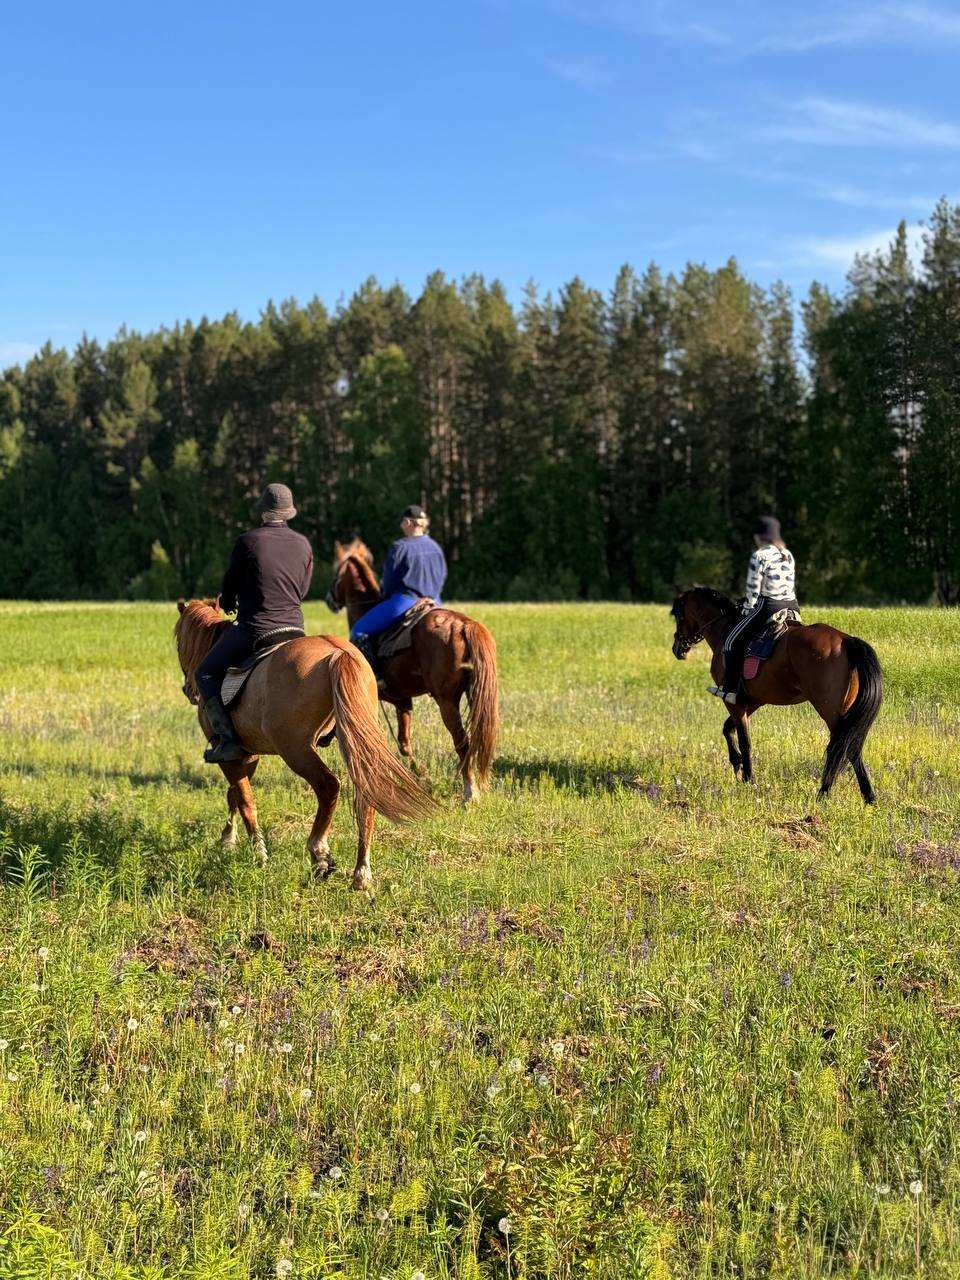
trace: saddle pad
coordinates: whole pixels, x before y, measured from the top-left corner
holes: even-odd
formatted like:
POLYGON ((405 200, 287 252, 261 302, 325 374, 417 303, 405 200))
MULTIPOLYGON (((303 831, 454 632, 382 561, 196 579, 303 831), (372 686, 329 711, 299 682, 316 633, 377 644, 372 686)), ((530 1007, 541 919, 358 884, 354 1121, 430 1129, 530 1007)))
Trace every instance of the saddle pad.
POLYGON ((789 609, 783 609, 770 616, 763 631, 749 642, 743 664, 742 676, 744 680, 754 679, 758 673, 761 663, 769 659, 781 637, 791 626, 802 625, 798 613, 789 609))
POLYGON ((263 649, 256 651, 246 663, 241 666, 228 668, 221 685, 221 700, 226 707, 236 700, 251 673, 259 663, 276 651, 293 640, 302 638, 303 633, 291 635, 263 649))
POLYGON ((422 597, 413 604, 400 620, 385 631, 378 639, 377 656, 382 659, 390 657, 410 647, 414 628, 420 620, 437 607, 434 601, 428 597, 422 597))

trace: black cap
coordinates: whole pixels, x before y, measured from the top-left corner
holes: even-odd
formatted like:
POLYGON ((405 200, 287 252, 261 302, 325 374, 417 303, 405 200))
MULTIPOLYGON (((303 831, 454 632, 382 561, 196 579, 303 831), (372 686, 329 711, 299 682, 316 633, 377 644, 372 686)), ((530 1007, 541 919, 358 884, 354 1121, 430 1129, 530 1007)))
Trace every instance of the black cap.
POLYGON ((753 529, 754 534, 771 543, 781 541, 781 528, 779 520, 770 514, 758 518, 753 529))
POLYGON ((420 506, 416 504, 410 504, 403 510, 401 518, 404 519, 422 520, 428 518, 425 510, 420 506))
POLYGON ((272 513, 279 519, 288 520, 293 518, 297 514, 290 488, 280 483, 274 483, 267 486, 254 508, 257 514, 272 513))

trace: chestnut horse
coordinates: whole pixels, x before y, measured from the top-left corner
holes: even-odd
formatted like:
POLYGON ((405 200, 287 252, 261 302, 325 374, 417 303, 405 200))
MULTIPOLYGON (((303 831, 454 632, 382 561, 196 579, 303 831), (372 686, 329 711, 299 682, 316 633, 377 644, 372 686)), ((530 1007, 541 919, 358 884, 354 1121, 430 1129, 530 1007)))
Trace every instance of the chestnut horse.
MULTIPOLYGON (((498 729, 498 708, 496 648, 492 634, 479 622, 447 608, 435 608, 413 627, 411 647, 382 662, 386 687, 380 698, 396 706, 399 750, 404 757, 412 756, 410 734, 412 698, 427 694, 433 697, 456 750, 463 782, 465 804, 479 798, 479 784, 488 780, 498 729), (460 703, 465 694, 469 710, 466 730, 461 719, 460 703)), ((372 567, 373 557, 364 543, 357 538, 348 545, 335 544, 334 581, 325 601, 334 612, 346 607, 350 627, 380 600, 380 583, 372 567)))
MULTIPOLYGON (((236 818, 239 813, 262 861, 266 861, 266 847, 250 785, 261 755, 275 754, 311 785, 319 804, 307 843, 314 873, 325 878, 335 867, 327 839, 340 789, 340 781, 323 763, 314 748, 321 731, 335 723, 335 735, 354 789, 354 807, 359 839, 352 888, 369 891, 372 883, 369 855, 376 811, 394 821, 423 816, 435 806, 393 755, 379 721, 376 682, 364 657, 351 645, 333 636, 311 636, 291 640, 255 665, 230 713, 239 738, 250 753, 244 760, 219 765, 228 781, 229 821, 222 834, 223 843, 233 845, 236 839, 236 818)), ((199 722, 208 740, 213 734, 200 702, 194 673, 225 627, 232 625, 220 612, 217 600, 179 601, 180 616, 174 631, 187 698, 199 706, 199 722)))
MULTIPOLYGON (((722 729, 736 779, 752 782, 751 746, 748 725, 750 715, 764 704, 789 705, 810 701, 831 731, 818 798, 826 797, 845 762, 850 761, 866 805, 876 800, 861 754, 865 738, 879 710, 883 694, 883 674, 876 654, 868 643, 825 624, 790 626, 754 679, 743 681, 745 701, 726 707, 729 713, 722 729)), ((741 613, 732 599, 710 588, 696 587, 677 596, 670 612, 675 621, 673 656, 683 661, 692 647, 705 638, 713 653, 711 672, 715 684, 722 684, 724 671, 723 642, 741 613)))

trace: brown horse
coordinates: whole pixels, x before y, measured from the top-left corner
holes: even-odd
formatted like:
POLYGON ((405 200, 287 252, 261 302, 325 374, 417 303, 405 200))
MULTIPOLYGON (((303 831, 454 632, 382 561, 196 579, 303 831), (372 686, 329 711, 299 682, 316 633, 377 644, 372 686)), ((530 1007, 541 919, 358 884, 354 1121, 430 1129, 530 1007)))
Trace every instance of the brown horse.
MULTIPOLYGON (((427 693, 434 698, 455 746, 463 779, 465 804, 479 798, 479 783, 485 783, 489 775, 498 728, 496 648, 492 635, 482 624, 454 610, 439 608, 430 611, 413 629, 411 647, 382 662, 386 688, 380 697, 397 708, 398 744, 402 756, 412 756, 410 734, 412 699, 427 693), (460 703, 465 694, 470 711, 466 730, 461 719, 460 703)), ((372 555, 362 541, 356 539, 346 546, 335 543, 334 581, 325 601, 334 612, 346 606, 350 627, 380 600, 380 583, 372 567, 372 555)))
MULTIPOLYGON (((228 782, 229 821, 221 836, 226 845, 236 843, 236 814, 240 815, 262 861, 266 861, 266 845, 259 825, 250 783, 262 754, 275 754, 311 785, 319 805, 307 843, 314 873, 325 878, 334 866, 327 839, 340 789, 338 778, 324 765, 314 748, 321 731, 335 725, 336 738, 354 789, 354 808, 359 838, 352 888, 369 891, 372 883, 369 853, 376 811, 394 821, 425 815, 434 805, 392 754, 378 719, 377 685, 367 662, 353 646, 335 637, 311 636, 291 641, 260 661, 249 676, 238 701, 229 708, 238 736, 249 752, 248 758, 220 766, 228 782)), ((179 601, 180 616, 174 631, 187 697, 200 704, 194 673, 228 623, 215 600, 179 601)), ((213 734, 201 706, 198 720, 208 740, 213 734)))
MULTIPOLYGON (((754 679, 744 681, 745 701, 732 706, 722 729, 737 780, 752 782, 751 746, 748 728, 749 716, 765 704, 788 705, 810 701, 831 731, 818 798, 826 797, 845 762, 850 761, 866 805, 876 800, 861 752, 868 732, 880 708, 883 694, 883 675, 876 653, 868 643, 825 624, 790 626, 754 679)), ((711 671, 715 684, 723 683, 723 642, 740 615, 735 601, 710 588, 696 587, 677 596, 670 612, 675 621, 673 656, 683 661, 692 647, 705 638, 713 653, 711 671)))

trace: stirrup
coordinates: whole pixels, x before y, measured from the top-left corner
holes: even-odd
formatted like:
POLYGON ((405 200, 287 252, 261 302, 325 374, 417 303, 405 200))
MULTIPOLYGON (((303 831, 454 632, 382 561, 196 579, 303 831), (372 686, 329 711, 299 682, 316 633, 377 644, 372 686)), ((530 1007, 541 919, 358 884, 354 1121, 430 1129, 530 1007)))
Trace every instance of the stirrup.
POLYGON ((245 759, 249 754, 238 739, 228 740, 218 738, 217 742, 208 746, 204 753, 204 761, 208 763, 229 763, 245 759))

